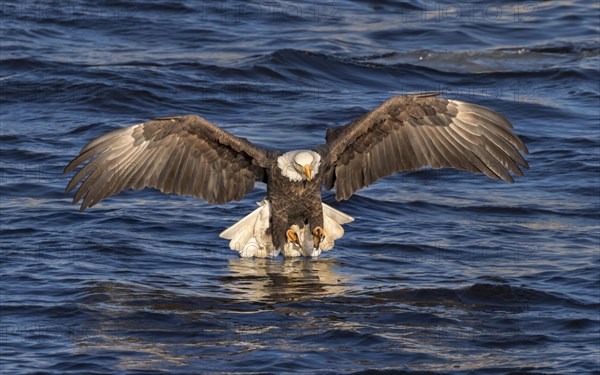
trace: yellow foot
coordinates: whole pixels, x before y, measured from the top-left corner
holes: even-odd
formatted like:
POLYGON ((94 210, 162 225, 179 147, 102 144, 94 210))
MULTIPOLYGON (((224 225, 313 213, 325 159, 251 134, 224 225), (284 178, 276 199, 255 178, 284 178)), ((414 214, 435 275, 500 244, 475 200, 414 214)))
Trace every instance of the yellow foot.
POLYGON ((318 248, 325 238, 325 231, 320 227, 316 227, 313 231, 313 240, 315 248, 318 248))
POLYGON ((290 228, 286 233, 286 235, 288 242, 294 243, 300 246, 299 240, 298 236, 294 230, 290 228))

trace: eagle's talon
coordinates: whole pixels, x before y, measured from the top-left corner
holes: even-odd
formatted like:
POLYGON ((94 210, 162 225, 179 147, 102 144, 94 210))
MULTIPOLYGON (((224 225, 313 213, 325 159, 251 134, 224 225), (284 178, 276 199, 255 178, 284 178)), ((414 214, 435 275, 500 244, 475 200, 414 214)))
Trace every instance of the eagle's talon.
POLYGON ((313 231, 313 242, 316 249, 324 240, 325 238, 325 231, 320 227, 316 227, 313 231))
POLYGON ((288 242, 294 243, 300 246, 300 244, 298 236, 294 230, 290 228, 286 233, 286 235, 288 242))

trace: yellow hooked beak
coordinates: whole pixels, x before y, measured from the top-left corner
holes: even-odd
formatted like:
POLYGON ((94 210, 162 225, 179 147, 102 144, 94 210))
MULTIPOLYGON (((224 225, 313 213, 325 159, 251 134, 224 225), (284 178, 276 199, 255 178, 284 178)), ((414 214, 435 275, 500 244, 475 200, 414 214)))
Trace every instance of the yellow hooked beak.
POLYGON ((311 172, 310 167, 307 163, 307 165, 304 165, 304 171, 306 175, 308 181, 311 181, 311 172))

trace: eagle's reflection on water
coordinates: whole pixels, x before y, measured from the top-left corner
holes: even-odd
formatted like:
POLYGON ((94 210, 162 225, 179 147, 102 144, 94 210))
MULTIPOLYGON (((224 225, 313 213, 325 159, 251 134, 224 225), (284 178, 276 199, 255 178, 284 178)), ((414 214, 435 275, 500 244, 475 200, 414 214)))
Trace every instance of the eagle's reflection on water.
POLYGON ((349 289, 348 278, 335 270, 338 261, 334 259, 284 258, 228 259, 226 275, 212 279, 231 292, 217 297, 210 290, 214 285, 193 291, 188 288, 178 288, 168 282, 149 284, 109 280, 94 282, 86 288, 87 313, 83 323, 70 329, 70 336, 78 352, 91 355, 99 350, 105 353, 121 353, 113 358, 121 369, 151 370, 168 366, 184 368, 197 362, 209 360, 218 369, 218 362, 245 361, 250 356, 260 355, 262 349, 272 353, 277 342, 283 352, 291 342, 321 335, 326 328, 319 325, 320 308, 313 309, 317 316, 311 316, 311 306, 317 306, 321 299, 344 295, 349 289))
POLYGON ((323 258, 285 258, 241 259, 230 259, 228 265, 230 274, 226 279, 225 285, 238 296, 249 301, 263 301, 273 303, 288 301, 296 301, 323 297, 342 295, 347 289, 348 276, 339 274, 335 269, 339 260, 323 258))

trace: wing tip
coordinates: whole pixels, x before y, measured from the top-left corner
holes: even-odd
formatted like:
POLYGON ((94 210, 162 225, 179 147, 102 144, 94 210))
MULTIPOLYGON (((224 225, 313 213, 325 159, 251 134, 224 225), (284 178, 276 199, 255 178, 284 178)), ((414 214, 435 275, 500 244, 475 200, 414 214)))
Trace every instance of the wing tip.
POLYGON ((73 179, 71 179, 65 189, 64 194, 69 194, 77 184, 75 184, 73 183, 73 179))
POLYGON ((434 97, 439 96, 443 93, 436 91, 432 91, 430 92, 423 92, 405 95, 412 98, 419 98, 434 97))
POLYGON ((69 163, 63 170, 63 174, 66 174, 71 172, 81 163, 76 163, 81 154, 80 154, 70 162, 69 163))

